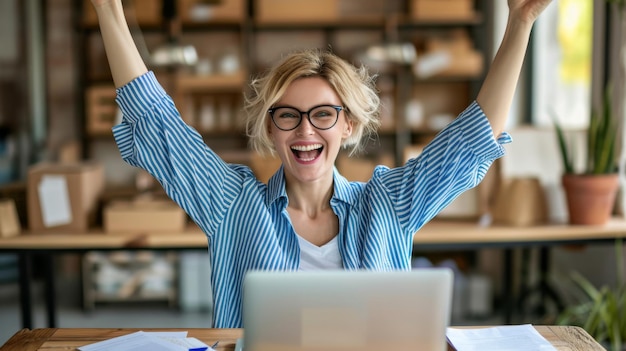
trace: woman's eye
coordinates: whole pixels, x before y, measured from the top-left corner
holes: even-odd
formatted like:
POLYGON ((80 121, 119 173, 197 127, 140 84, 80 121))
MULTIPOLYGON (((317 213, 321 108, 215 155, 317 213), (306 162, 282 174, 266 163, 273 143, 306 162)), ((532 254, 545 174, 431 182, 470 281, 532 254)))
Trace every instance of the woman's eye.
POLYGON ((288 112, 284 112, 279 115, 280 118, 298 118, 298 116, 296 114, 288 112))
POLYGON ((331 112, 329 111, 323 110, 321 111, 317 111, 314 115, 314 117, 327 117, 331 116, 331 112))

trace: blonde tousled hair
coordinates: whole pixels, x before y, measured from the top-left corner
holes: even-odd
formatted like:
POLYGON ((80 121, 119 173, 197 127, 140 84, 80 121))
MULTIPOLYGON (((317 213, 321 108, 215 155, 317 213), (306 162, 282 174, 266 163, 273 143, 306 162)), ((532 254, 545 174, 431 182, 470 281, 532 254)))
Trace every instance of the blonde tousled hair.
POLYGON ((293 52, 287 55, 263 76, 252 80, 249 91, 245 96, 245 103, 244 108, 246 128, 251 147, 262 155, 275 154, 275 149, 269 134, 269 115, 268 111, 284 94, 288 86, 297 79, 307 77, 323 77, 333 87, 345 108, 346 116, 353 124, 353 131, 351 136, 344 141, 342 146, 346 148, 351 147, 350 154, 354 154, 362 150, 368 137, 374 135, 380 124, 380 99, 377 93, 373 76, 369 74, 366 68, 362 66, 358 68, 332 53, 328 51, 315 49, 307 49, 293 52))

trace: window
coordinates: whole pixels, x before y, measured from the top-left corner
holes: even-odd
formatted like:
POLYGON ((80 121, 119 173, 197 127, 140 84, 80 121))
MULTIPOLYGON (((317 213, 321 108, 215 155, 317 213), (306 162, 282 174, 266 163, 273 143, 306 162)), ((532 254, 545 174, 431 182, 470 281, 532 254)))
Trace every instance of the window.
POLYGON ((588 124, 588 117, 591 112, 593 32, 593 0, 558 0, 550 5, 538 20, 535 26, 533 34, 533 66, 531 95, 532 107, 532 123, 539 126, 552 125, 552 116, 556 117, 565 128, 586 128, 588 124))

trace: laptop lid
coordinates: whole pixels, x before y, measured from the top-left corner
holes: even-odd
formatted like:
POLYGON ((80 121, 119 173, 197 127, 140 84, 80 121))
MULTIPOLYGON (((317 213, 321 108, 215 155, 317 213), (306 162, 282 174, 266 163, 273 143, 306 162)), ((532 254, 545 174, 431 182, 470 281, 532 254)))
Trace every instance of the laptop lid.
POLYGON ((380 272, 364 271, 269 272, 265 271, 252 271, 247 274, 244 281, 243 301, 244 351, 288 351, 413 350, 447 350, 446 329, 449 323, 452 294, 453 274, 451 270, 442 268, 427 268, 410 271, 380 272))

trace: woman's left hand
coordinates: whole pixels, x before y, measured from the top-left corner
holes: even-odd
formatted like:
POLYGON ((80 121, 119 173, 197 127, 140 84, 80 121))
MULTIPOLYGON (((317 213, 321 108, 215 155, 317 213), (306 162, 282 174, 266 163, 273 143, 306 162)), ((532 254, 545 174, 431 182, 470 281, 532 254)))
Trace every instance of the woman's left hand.
POLYGON ((542 12, 553 0, 508 0, 509 11, 511 16, 519 21, 531 23, 535 21, 542 12))

